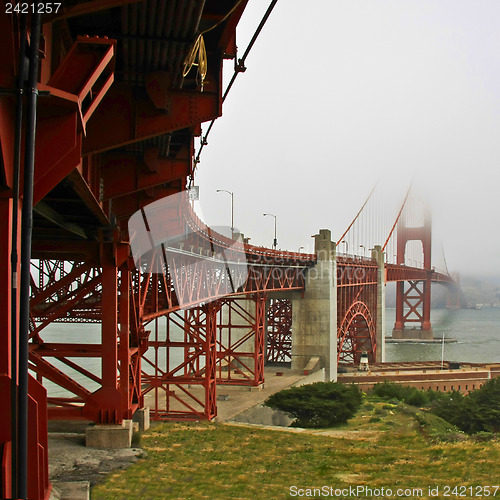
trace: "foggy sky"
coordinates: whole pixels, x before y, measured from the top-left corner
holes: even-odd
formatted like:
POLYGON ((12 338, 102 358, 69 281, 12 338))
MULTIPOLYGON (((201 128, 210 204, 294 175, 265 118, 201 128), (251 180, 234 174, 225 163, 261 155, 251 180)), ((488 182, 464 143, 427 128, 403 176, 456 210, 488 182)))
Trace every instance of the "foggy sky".
MULTIPOLYGON (((280 0, 247 60, 247 72, 240 74, 224 105, 222 117, 215 123, 194 179, 199 187, 202 216, 209 225, 230 224, 230 196, 216 189, 234 191, 235 224, 253 243, 271 247, 274 234, 273 218, 261 216, 263 212, 276 214, 279 248, 296 251, 300 245, 312 252, 313 235, 321 228, 331 229, 335 239, 342 234, 379 177, 389 186, 395 201, 402 200, 411 178, 431 202, 433 214, 434 249, 443 245, 449 269, 463 274, 500 275, 499 187, 500 183, 500 4, 497 0, 310 0, 280 0)), ((236 32, 240 57, 268 5, 269 0, 251 0, 236 32)), ((232 61, 226 61, 227 81, 232 73, 232 61)))

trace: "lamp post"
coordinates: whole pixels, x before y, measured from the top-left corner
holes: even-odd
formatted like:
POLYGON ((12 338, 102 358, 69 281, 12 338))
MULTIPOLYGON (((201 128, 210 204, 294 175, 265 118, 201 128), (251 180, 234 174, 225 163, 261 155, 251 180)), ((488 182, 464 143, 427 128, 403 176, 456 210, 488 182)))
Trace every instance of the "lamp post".
POLYGON ((304 246, 300 246, 298 249, 297 253, 300 253, 301 249, 304 249, 304 246))
POLYGON ((363 252, 365 258, 366 256, 366 249, 364 245, 360 245, 360 248, 363 248, 363 252))
POLYGON ((345 245, 345 254, 348 255, 348 242, 346 240, 342 240, 341 244, 342 243, 346 244, 345 245))
POLYGON ((273 246, 276 251, 277 248, 277 241, 276 224, 277 216, 269 213, 264 213, 263 216, 270 216, 274 217, 274 239, 273 246))
POLYGON ((231 195, 231 238, 234 239, 234 193, 230 191, 222 189, 218 189, 217 192, 225 192, 231 195))

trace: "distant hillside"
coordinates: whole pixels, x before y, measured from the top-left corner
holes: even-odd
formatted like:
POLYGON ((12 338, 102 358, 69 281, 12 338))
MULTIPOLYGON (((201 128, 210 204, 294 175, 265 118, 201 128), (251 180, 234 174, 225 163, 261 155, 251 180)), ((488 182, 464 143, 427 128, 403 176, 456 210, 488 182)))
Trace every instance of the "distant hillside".
POLYGON ((489 278, 477 278, 466 276, 461 276, 460 283, 468 305, 473 306, 477 304, 490 305, 500 305, 500 278, 493 277, 489 278))

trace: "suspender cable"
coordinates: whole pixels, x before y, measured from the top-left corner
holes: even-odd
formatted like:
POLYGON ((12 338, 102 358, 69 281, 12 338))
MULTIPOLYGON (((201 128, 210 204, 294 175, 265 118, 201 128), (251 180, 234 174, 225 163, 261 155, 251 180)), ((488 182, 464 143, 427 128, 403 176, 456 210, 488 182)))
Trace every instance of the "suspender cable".
POLYGON ((405 207, 407 201, 412 187, 412 183, 409 187, 401 207, 396 219, 386 240, 382 248, 382 251, 385 251, 385 249, 392 235, 401 216, 402 212, 405 207))
POLYGON ((28 91, 28 100, 26 122, 23 195, 22 214, 21 243, 20 318, 19 333, 19 374, 18 419, 18 499, 27 499, 28 421, 28 356, 29 326, 30 267, 33 219, 33 195, 36 123, 38 87, 39 46, 41 27, 41 15, 38 11, 32 14, 31 22, 28 91))
MULTIPOLYGON (((222 97, 222 103, 224 102, 239 73, 245 71, 246 69, 244 65, 245 61, 270 15, 278 0, 272 0, 267 10, 258 26, 241 59, 240 58, 235 66, 235 70, 231 79, 222 97)), ((202 150, 205 145, 207 145, 207 139, 215 121, 215 119, 211 121, 211 122, 201 142, 201 145, 197 156, 195 160, 195 168, 197 163, 199 163, 202 150)))
POLYGON ((370 199, 377 186, 378 182, 377 182, 372 189, 364 203, 361 208, 356 215, 349 226, 346 230, 338 240, 336 244, 338 246, 345 236, 349 231, 356 221, 360 215, 370 199))

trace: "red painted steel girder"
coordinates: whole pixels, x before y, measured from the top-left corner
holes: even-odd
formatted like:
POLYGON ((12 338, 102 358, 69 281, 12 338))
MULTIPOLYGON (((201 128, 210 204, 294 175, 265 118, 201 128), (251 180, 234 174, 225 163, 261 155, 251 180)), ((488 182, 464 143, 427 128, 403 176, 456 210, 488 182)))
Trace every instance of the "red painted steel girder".
POLYGON ((418 268, 414 268, 409 266, 392 264, 386 264, 386 281, 406 281, 425 280, 430 278, 431 282, 448 283, 455 283, 451 276, 432 270, 418 268))
POLYGON ((220 116, 220 95, 208 92, 200 93, 196 91, 170 90, 168 94, 171 101, 168 113, 155 107, 147 95, 139 95, 127 86, 114 85, 95 113, 94 119, 88 125, 88 132, 82 149, 85 155, 111 150, 135 142, 178 130, 192 127, 220 116))
POLYGON ((157 158, 155 161, 154 170, 152 171, 148 163, 135 155, 123 153, 115 153, 112 155, 103 155, 102 164, 102 176, 105 188, 104 191, 104 201, 124 196, 127 196, 175 181, 185 179, 190 173, 191 158, 187 151, 184 158, 169 159, 157 158))
POLYGON ((87 122, 98 107, 114 81, 114 61, 116 41, 104 38, 90 37, 79 37, 47 83, 39 85, 40 91, 47 94, 40 101, 38 113, 34 199, 35 205, 74 169, 81 163, 82 136, 85 132, 87 122))

